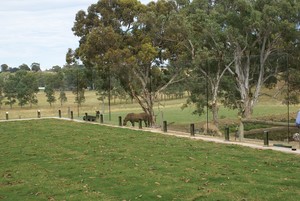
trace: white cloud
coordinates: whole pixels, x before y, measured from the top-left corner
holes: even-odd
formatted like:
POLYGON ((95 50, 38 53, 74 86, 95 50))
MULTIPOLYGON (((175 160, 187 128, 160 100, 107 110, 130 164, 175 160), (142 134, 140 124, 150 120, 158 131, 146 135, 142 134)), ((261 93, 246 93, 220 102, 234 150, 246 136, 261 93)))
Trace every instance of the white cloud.
MULTIPOLYGON (((55 65, 63 66, 65 63, 65 55, 69 47, 75 49, 78 45, 78 38, 74 36, 71 29, 74 23, 76 13, 80 10, 85 10, 92 4, 97 2, 97 0, 0 0, 0 56, 0 64, 6 64, 12 67, 17 67, 23 63, 30 65, 34 62, 40 63, 43 69, 48 69, 55 65)), ((149 2, 148 0, 144 0, 143 3, 149 2)))
POLYGON ((24 63, 30 65, 34 62, 40 62, 42 68, 50 68, 55 65, 59 65, 61 66, 65 64, 65 55, 68 48, 76 48, 78 42, 78 38, 74 36, 71 30, 73 25, 76 13, 81 9, 86 10, 90 4, 97 2, 94 0, 13 0, 6 1, 0 0, 0 25, 1 29, 0 34, 0 64, 5 63, 12 67, 16 67, 24 63))

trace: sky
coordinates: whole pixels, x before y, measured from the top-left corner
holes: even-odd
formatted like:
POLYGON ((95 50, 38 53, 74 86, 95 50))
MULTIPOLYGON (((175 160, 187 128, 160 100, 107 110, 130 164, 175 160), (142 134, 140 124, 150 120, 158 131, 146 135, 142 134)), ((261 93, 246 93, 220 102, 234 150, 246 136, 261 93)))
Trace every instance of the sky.
MULTIPOLYGON (((0 65, 6 64, 10 67, 18 67, 23 64, 26 64, 30 67, 33 62, 40 63, 40 65, 42 70, 51 69, 53 66, 58 65, 62 67, 65 63, 65 56, 68 48, 77 49, 79 38, 75 36, 72 31, 76 13, 80 10, 85 10, 92 4, 97 2, 97 0, 0 0, 0 65)), ((149 0, 140 1, 146 4, 149 0)))

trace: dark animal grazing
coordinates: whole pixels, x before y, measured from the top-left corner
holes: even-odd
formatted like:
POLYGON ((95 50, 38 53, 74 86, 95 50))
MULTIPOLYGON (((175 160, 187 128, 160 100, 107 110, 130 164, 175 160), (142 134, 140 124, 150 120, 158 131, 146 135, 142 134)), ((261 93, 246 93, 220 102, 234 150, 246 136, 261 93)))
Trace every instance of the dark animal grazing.
POLYGON ((88 115, 87 116, 87 112, 85 116, 83 116, 83 120, 86 121, 96 121, 96 119, 99 119, 100 113, 99 111, 96 111, 96 116, 88 115))
POLYGON ((96 116, 88 115, 87 115, 83 117, 83 120, 86 121, 95 121, 96 120, 96 116))
POLYGON ((150 123, 150 115, 149 115, 145 113, 131 113, 127 114, 123 121, 123 126, 126 126, 128 121, 130 121, 132 125, 133 126, 134 126, 134 122, 139 122, 140 120, 144 121, 146 127, 148 127, 150 123))

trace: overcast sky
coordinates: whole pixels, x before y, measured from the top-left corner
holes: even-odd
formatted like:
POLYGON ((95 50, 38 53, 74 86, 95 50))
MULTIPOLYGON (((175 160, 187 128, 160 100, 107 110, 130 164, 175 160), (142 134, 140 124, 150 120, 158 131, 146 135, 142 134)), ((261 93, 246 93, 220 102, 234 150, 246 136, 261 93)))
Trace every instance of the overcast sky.
MULTIPOLYGON (((96 3, 98 0, 0 0, 0 64, 6 64, 10 67, 18 67, 24 63, 30 66, 34 62, 40 63, 42 70, 49 69, 53 66, 58 65, 62 67, 65 63, 65 56, 68 49, 69 48, 75 49, 78 45, 78 39, 71 30, 73 26, 76 13, 80 10, 86 10, 92 3, 96 3)), ((149 2, 149 0, 144 0, 140 2, 149 2)))

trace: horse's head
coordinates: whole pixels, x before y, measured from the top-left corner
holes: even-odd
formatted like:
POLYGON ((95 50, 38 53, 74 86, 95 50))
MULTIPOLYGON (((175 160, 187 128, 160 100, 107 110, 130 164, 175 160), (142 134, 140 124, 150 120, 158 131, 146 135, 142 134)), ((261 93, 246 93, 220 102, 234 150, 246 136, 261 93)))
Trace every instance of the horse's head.
POLYGON ((128 121, 125 117, 123 121, 123 126, 126 126, 127 125, 127 121, 128 121))

